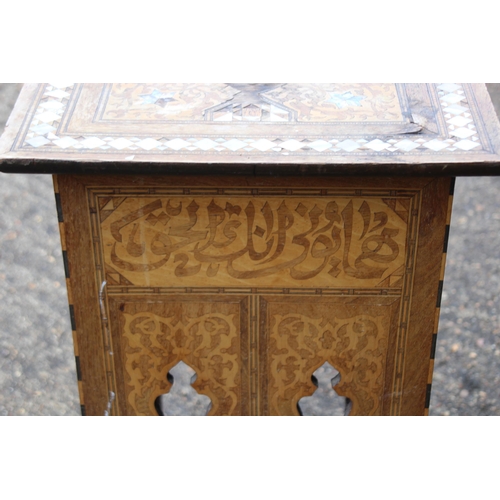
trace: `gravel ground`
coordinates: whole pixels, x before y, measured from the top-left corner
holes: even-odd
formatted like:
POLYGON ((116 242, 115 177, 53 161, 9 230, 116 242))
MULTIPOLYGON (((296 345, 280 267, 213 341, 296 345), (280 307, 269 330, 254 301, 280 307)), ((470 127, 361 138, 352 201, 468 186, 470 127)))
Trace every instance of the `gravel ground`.
MULTIPOLYGON (((35 175, 12 175, 0 174, 0 204, 2 211, 0 222, 0 415, 79 415, 79 402, 62 258, 51 176, 35 175)), ((17 96, 19 86, 11 84, 0 84, 0 129, 2 129, 17 96)))
MULTIPOLYGON (((79 402, 61 251, 51 177, 40 175, 0 175, 0 206, 4 209, 0 221, 0 415, 79 415, 79 402)), ((438 341, 430 410, 430 415, 500 415, 500 254, 500 178, 457 178, 438 341)), ((3 128, 20 88, 19 84, 0 84, 0 132, 3 128)), ((500 108, 500 84, 489 84, 489 89, 498 112, 500 108)), ((188 400, 187 393, 175 396, 180 402, 188 400)))

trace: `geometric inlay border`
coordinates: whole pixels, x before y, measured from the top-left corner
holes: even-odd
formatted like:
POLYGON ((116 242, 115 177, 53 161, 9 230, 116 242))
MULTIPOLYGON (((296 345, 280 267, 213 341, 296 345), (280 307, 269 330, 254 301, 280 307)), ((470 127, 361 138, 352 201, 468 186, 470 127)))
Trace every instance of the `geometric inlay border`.
POLYGON ((270 156, 288 155, 349 156, 363 155, 378 156, 395 156, 409 154, 442 154, 452 152, 459 153, 474 150, 483 150, 463 85, 459 84, 436 84, 440 107, 444 117, 447 129, 447 137, 429 136, 414 134, 402 135, 389 139, 385 136, 348 137, 333 137, 293 139, 270 137, 252 138, 223 136, 219 137, 192 137, 162 136, 112 137, 95 135, 83 136, 75 136, 61 133, 59 127, 63 117, 67 113, 71 95, 78 89, 76 84, 54 84, 45 84, 25 136, 20 140, 20 146, 13 146, 12 150, 73 152, 78 151, 103 154, 112 153, 130 153, 154 155, 165 155, 179 153, 188 154, 198 154, 231 155, 235 153, 254 154, 270 156))

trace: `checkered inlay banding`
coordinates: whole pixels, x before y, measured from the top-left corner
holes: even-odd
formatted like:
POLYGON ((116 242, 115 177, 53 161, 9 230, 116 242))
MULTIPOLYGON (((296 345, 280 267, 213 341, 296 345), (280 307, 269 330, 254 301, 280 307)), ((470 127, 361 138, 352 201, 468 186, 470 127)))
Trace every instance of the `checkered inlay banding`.
POLYGON ((57 135, 59 125, 66 110, 68 102, 76 84, 53 84, 45 85, 45 92, 36 109, 21 149, 54 150, 128 152, 135 154, 150 153, 207 152, 257 154, 265 153, 270 155, 295 153, 348 155, 365 154, 399 155, 409 153, 433 153, 478 150, 482 148, 463 87, 459 84, 436 84, 441 108, 448 131, 448 137, 440 137, 412 136, 389 139, 385 136, 379 138, 367 137, 308 139, 287 139, 227 137, 210 138, 206 137, 110 137, 57 135))

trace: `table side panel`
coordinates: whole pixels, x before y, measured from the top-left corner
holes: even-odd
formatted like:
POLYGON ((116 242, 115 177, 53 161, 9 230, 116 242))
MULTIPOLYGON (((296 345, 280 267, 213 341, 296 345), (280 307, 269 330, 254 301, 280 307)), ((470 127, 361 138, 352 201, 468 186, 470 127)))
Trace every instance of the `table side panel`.
POLYGON ((155 399, 169 390, 166 372, 181 359, 198 372, 198 391, 212 398, 214 414, 298 414, 297 401, 315 391, 310 375, 327 360, 342 373, 336 392, 352 400, 352 415, 385 414, 424 414, 447 214, 450 179, 273 178, 57 176, 63 213, 72 228, 65 233, 76 322, 87 320, 85 330, 77 333, 87 414, 103 414, 110 392, 116 396, 110 411, 115 414, 155 414, 155 399), (196 343, 210 338, 214 331, 224 332, 229 343, 222 351, 198 357, 196 343), (230 396, 212 392, 223 374, 234 386, 230 396), (104 281, 103 313, 99 313, 99 289, 104 281), (180 351, 172 331, 185 337, 180 351), (190 333, 204 328, 204 335, 190 333), (147 365, 141 367, 141 351, 147 365), (218 362, 220 374, 213 371, 218 362))

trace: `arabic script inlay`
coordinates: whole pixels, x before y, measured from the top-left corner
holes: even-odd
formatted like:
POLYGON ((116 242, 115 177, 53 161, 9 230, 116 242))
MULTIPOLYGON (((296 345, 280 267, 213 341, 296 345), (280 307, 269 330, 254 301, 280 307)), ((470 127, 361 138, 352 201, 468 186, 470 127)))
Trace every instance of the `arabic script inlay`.
POLYGON ((104 197, 99 199, 102 236, 108 283, 143 286, 235 286, 255 283, 264 286, 323 287, 345 286, 355 282, 357 286, 400 286, 403 273, 410 206, 410 198, 356 198, 344 197, 298 198, 228 197, 104 197))

